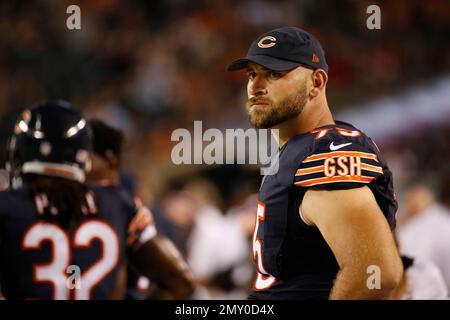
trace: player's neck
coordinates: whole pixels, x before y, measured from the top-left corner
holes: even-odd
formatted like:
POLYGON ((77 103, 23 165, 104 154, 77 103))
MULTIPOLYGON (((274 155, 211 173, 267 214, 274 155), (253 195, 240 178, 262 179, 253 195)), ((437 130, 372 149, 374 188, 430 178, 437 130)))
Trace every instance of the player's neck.
POLYGON ((114 170, 105 170, 105 171, 98 175, 89 177, 91 181, 97 184, 105 186, 119 186, 120 184, 120 177, 118 172, 114 170))
POLYGON ((282 147, 288 140, 297 135, 305 133, 317 128, 335 123, 333 119, 332 115, 326 102, 320 106, 312 106, 312 105, 305 107, 301 114, 296 117, 283 122, 272 129, 279 129, 278 130, 278 134, 273 130, 272 132, 279 146, 282 147))

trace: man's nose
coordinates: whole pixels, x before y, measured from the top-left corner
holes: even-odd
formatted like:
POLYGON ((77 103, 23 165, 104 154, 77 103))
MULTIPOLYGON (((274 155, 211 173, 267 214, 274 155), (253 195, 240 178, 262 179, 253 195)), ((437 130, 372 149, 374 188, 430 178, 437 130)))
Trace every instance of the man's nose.
POLYGON ((249 96, 258 96, 266 94, 267 92, 265 81, 261 76, 256 76, 253 80, 249 82, 249 86, 248 90, 249 96))

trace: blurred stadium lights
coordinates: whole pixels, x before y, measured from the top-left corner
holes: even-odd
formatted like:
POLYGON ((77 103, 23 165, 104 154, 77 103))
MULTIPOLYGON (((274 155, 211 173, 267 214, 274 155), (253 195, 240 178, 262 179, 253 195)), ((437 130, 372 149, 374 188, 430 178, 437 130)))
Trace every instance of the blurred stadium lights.
POLYGON ((420 126, 433 124, 438 125, 447 125, 450 118, 450 77, 446 76, 438 79, 424 86, 411 88, 406 91, 393 96, 386 96, 364 105, 358 105, 346 108, 347 111, 337 113, 336 118, 354 124, 356 127, 363 128, 365 132, 375 140, 381 144, 387 144, 392 137, 403 136, 413 132, 420 126))

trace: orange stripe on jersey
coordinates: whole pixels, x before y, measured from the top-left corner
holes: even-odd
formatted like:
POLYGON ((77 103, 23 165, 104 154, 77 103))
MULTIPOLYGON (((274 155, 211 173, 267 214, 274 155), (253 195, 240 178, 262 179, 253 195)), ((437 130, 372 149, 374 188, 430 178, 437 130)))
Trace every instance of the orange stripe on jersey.
POLYGON ((300 186, 309 186, 323 184, 329 183, 346 182, 361 182, 368 183, 375 179, 374 177, 358 176, 335 176, 333 177, 329 177, 310 179, 304 181, 296 182, 295 181, 295 185, 300 186))
POLYGON ((371 159, 378 161, 378 159, 376 155, 375 154, 356 151, 335 151, 333 152, 323 153, 319 154, 315 154, 308 157, 303 160, 304 163, 307 162, 319 160, 336 157, 345 156, 356 156, 364 158, 371 159))
POLYGON ((322 165, 323 166, 310 167, 312 168, 298 169, 296 172, 296 176, 304 175, 308 174, 315 173, 323 172, 324 170, 324 166, 322 165))
POLYGON ((383 169, 380 167, 371 165, 364 163, 362 163, 361 166, 362 169, 365 170, 379 173, 383 173, 383 169))

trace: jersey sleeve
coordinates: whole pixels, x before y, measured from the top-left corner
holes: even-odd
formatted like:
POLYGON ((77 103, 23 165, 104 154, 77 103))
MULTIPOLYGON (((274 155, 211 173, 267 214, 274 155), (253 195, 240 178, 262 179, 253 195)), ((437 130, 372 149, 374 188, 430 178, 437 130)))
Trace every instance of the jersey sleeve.
POLYGON ((308 188, 314 187, 326 189, 349 189, 362 187, 383 176, 383 168, 377 152, 370 144, 362 139, 338 139, 335 141, 329 140, 325 143, 318 144, 309 155, 303 159, 295 173, 294 185, 299 187, 308 188))

